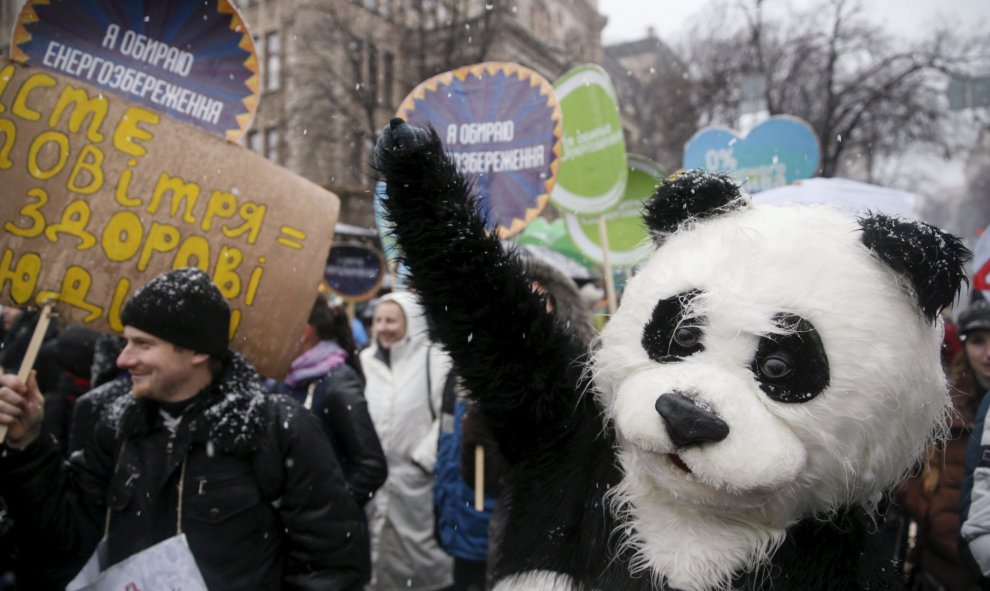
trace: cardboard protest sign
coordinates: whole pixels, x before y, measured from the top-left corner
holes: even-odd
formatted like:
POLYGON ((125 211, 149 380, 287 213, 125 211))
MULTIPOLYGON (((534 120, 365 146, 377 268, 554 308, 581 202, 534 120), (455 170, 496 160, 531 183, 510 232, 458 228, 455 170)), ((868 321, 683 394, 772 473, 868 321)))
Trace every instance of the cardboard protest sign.
POLYGON ((120 308, 131 292, 158 274, 172 268, 195 266, 210 274, 232 306, 232 347, 241 351, 266 375, 279 378, 293 358, 296 332, 302 329, 322 275, 339 209, 337 196, 237 145, 67 77, 7 61, 0 61, 0 185, 5 189, 0 211, 3 239, 0 243, 0 303, 22 306, 56 298, 56 311, 66 320, 104 331, 121 331, 120 308))
POLYGON ((600 65, 586 64, 571 70, 560 77, 554 84, 563 117, 564 150, 556 184, 550 200, 560 208, 573 213, 586 214, 598 213, 611 209, 622 199, 627 179, 627 166, 624 133, 615 91, 608 74, 600 65))
POLYGON ((250 33, 230 1, 192 2, 188 0, 88 0, 84 2, 28 0, 22 8, 14 30, 11 55, 14 60, 60 73, 118 95, 236 142, 249 127, 257 109, 260 91, 258 63, 250 33))
POLYGON ((519 65, 505 62, 486 62, 440 74, 419 84, 401 103, 397 115, 415 126, 436 128, 447 150, 452 154, 459 171, 465 175, 478 193, 481 210, 485 212, 488 228, 504 239, 517 234, 544 209, 553 190, 561 155, 561 114, 553 88, 539 73, 519 65))
POLYGON ((799 179, 811 178, 816 173, 820 163, 820 146, 813 128, 806 122, 796 117, 782 115, 769 118, 755 127, 742 138, 734 131, 720 127, 710 127, 700 130, 686 143, 683 160, 684 168, 700 168, 713 172, 725 172, 741 182, 744 190, 751 193, 788 185, 799 179))

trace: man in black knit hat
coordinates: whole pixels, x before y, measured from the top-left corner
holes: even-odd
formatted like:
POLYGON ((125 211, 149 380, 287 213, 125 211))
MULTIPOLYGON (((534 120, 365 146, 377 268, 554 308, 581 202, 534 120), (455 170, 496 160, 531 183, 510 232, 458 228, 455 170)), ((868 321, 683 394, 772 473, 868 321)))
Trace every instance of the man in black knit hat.
POLYGON ((88 443, 63 466, 55 439, 42 431, 43 399, 32 376, 25 384, 12 375, 0 376, 0 424, 8 426, 7 440, 0 452, 0 494, 8 501, 12 514, 49 548, 51 562, 71 571, 80 568, 105 533, 108 567, 182 532, 209 589, 358 589, 363 583, 359 565, 367 561, 366 530, 360 511, 350 496, 330 446, 315 417, 285 397, 268 395, 257 372, 242 356, 228 350, 229 306, 207 274, 189 267, 160 275, 134 294, 120 313, 127 343, 116 362, 132 379, 106 384, 108 404, 88 443))

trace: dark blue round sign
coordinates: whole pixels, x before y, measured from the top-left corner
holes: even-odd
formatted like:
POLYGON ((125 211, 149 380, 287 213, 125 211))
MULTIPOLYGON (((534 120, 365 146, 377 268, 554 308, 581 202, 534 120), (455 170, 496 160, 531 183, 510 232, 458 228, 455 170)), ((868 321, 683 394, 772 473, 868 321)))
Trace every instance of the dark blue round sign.
POLYGON ((377 292, 384 277, 385 266, 383 256, 376 251, 362 246, 346 244, 336 244, 331 249, 324 274, 324 278, 331 291, 346 301, 362 301, 372 298, 377 292))

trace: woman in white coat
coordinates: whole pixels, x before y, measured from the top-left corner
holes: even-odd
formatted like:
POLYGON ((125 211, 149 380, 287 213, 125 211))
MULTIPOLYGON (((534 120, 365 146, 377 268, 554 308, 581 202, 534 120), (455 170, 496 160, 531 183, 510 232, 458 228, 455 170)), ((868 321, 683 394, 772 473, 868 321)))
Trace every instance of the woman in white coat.
POLYGON ((370 588, 378 591, 405 590, 438 590, 452 585, 452 560, 438 545, 434 536, 433 487, 433 471, 437 447, 439 407, 450 367, 449 360, 439 347, 430 343, 421 309, 410 293, 398 292, 383 296, 375 310, 373 324, 373 345, 361 352, 361 362, 367 377, 365 392, 370 414, 385 452, 389 475, 384 485, 377 491, 368 508, 372 548, 373 573, 370 588))

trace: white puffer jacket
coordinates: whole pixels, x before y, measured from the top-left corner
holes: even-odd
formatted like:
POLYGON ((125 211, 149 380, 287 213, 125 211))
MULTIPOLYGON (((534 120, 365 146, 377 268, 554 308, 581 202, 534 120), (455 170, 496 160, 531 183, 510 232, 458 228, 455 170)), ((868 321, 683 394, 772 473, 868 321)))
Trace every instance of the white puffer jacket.
POLYGON ((449 359, 439 346, 430 344, 422 311, 410 293, 399 292, 385 295, 380 301, 393 301, 402 308, 406 319, 407 335, 389 349, 390 366, 380 360, 377 340, 361 354, 361 361, 367 380, 365 391, 369 410, 386 456, 389 476, 367 507, 372 544, 373 575, 370 589, 381 591, 400 589, 423 590, 441 589, 452 584, 452 560, 437 544, 434 537, 433 486, 433 468, 436 458, 439 411, 444 385, 451 367, 449 359))

